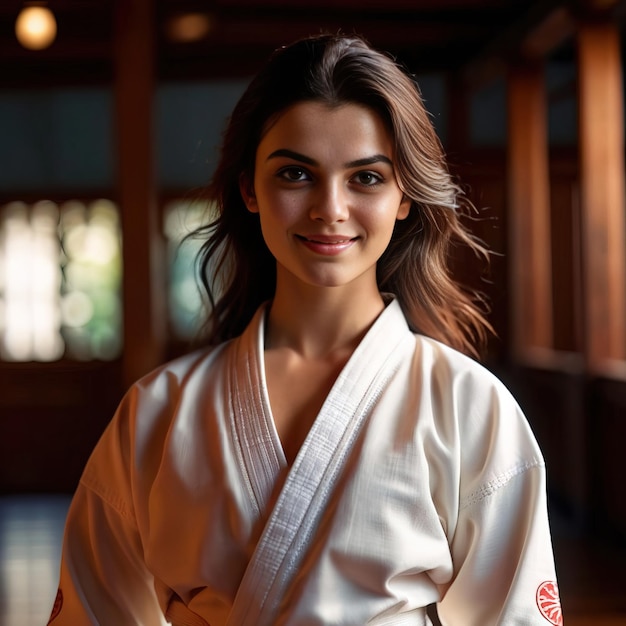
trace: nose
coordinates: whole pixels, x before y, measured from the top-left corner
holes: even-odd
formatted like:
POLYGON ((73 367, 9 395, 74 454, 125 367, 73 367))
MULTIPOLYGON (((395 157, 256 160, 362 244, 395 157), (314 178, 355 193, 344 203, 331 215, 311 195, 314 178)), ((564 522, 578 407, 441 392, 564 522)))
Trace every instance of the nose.
POLYGON ((347 191, 339 182, 330 181, 325 183, 320 183, 316 188, 311 198, 310 215, 311 219, 322 221, 329 224, 346 221, 349 215, 349 203, 347 191))

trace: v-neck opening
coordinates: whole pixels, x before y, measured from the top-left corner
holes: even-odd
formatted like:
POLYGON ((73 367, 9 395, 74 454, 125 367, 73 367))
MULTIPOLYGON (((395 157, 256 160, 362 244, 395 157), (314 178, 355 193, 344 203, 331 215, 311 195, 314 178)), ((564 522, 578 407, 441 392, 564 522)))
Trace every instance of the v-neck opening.
MULTIPOLYGON (((357 388, 362 372, 370 368, 369 357, 363 359, 363 352, 372 341, 372 335, 378 335, 381 319, 390 313, 388 304, 368 330, 339 372, 317 413, 293 461, 289 463, 273 415, 268 391, 264 357, 265 339, 264 330, 269 307, 267 302, 257 313, 247 329, 235 342, 234 362, 231 371, 231 400, 233 408, 232 420, 235 437, 238 441, 238 457, 255 506, 261 515, 268 510, 269 503, 274 501, 278 480, 284 485, 301 464, 301 457, 311 449, 311 439, 319 429, 320 416, 331 410, 341 399, 347 379, 353 372, 357 388), (355 362, 360 364, 355 371, 355 362)), ((409 330, 404 322, 404 331, 409 330)))
POLYGON ((291 462, 288 461, 285 445, 280 436, 272 408, 267 379, 265 360, 265 340, 269 308, 268 304, 264 307, 262 317, 258 328, 259 332, 257 337, 258 343, 257 364, 263 399, 263 410, 267 425, 272 431, 274 445, 276 452, 280 452, 282 469, 287 469, 286 475, 290 474, 297 462, 302 450, 306 448, 308 440, 315 429, 315 425, 336 388, 342 376, 351 363, 355 354, 373 326, 384 312, 391 300, 387 299, 384 308, 358 343, 337 374, 311 422, 308 430, 291 462))

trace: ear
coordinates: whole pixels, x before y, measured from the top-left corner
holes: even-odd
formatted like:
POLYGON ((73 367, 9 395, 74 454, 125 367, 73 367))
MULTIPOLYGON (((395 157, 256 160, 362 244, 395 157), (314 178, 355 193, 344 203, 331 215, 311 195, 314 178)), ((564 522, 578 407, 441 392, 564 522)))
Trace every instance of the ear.
POLYGON ((259 211, 253 184, 248 175, 244 173, 242 173, 239 178, 239 186, 241 195, 248 210, 252 213, 258 213, 259 211))
POLYGON ((399 206, 396 218, 398 220, 403 220, 407 218, 409 214, 412 203, 412 200, 404 193, 399 206))

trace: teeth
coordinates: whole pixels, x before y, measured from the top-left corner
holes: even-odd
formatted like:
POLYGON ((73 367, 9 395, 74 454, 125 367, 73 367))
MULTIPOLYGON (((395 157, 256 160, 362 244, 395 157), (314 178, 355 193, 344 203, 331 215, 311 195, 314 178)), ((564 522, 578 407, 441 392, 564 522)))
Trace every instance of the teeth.
POLYGON ((356 239, 356 237, 352 238, 351 237, 340 239, 333 240, 327 239, 320 240, 313 238, 315 237, 310 238, 302 235, 295 235, 301 240, 322 245, 336 245, 348 243, 356 239))

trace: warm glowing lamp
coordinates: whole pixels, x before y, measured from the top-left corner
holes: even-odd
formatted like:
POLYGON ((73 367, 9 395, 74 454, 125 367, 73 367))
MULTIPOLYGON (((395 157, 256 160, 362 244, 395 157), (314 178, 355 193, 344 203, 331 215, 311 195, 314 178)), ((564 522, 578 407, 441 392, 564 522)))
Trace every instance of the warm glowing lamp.
POLYGON ((212 15, 205 13, 187 13, 171 17, 166 26, 167 35, 171 41, 182 43, 189 43, 198 41, 206 37, 214 27, 212 15))
POLYGON ((41 6, 26 6, 20 13, 17 18, 15 25, 15 32, 18 40, 25 48, 33 50, 40 50, 49 47, 55 39, 57 31, 57 26, 55 18, 53 14, 47 7, 41 6))

